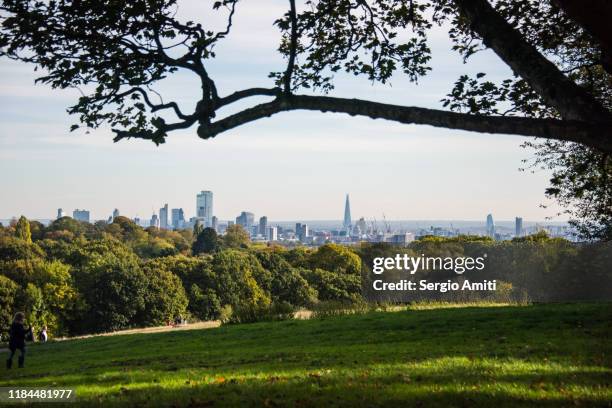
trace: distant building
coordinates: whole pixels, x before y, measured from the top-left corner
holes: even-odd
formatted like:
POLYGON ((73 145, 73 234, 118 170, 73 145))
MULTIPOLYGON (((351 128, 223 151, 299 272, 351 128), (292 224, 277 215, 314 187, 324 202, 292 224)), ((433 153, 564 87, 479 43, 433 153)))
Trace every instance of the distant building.
POLYGON ((254 222, 254 214, 252 213, 243 211, 237 218, 236 216, 236 223, 237 225, 241 225, 246 231, 250 233, 252 229, 254 222))
POLYGON ((75 220, 89 223, 90 221, 90 212, 87 210, 83 210, 75 209, 73 212, 73 217, 75 220))
POLYGON ((219 226, 218 218, 216 216, 212 216, 212 220, 211 218, 212 223, 211 227, 216 231, 218 232, 219 226))
POLYGON ((268 241, 277 241, 278 239, 278 231, 277 227, 268 227, 267 229, 267 233, 265 236, 268 241))
POLYGON ((307 224, 297 223, 296 224, 296 229, 295 234, 297 239, 302 242, 306 241, 306 239, 309 235, 309 228, 307 224))
POLYGON ((168 204, 165 204, 164 207, 160 208, 159 213, 159 219, 160 219, 159 223, 159 227, 162 229, 168 229, 168 204))
POLYGON ((196 195, 196 217, 204 219, 204 227, 212 227, 213 207, 213 195, 212 191, 202 191, 196 195))
POLYGON ((357 221, 353 230, 354 235, 359 236, 367 233, 367 225, 365 219, 362 217, 357 221))
POLYGON ((113 220, 121 215, 120 214, 120 213, 118 209, 116 208, 115 208, 112 214, 112 218, 113 220))
POLYGON ((495 238, 495 226, 492 214, 488 214, 486 220, 486 230, 487 236, 492 237, 490 238, 495 238))
POLYGON ((343 226, 346 231, 350 231, 352 223, 351 218, 350 205, 349 200, 349 196, 347 193, 346 197, 344 213, 344 217, 343 226))
POLYGON ((172 209, 171 212, 171 221, 173 229, 175 229, 184 228, 185 222, 183 209, 181 208, 177 208, 179 209, 172 209))
POLYGON ((258 233, 263 236, 266 237, 267 227, 268 220, 267 216, 261 216, 259 220, 259 224, 258 233))
POLYGON ((414 235, 415 234, 409 233, 404 233, 400 234, 395 234, 391 237, 389 242, 398 245, 406 245, 415 240, 414 235))
POLYGON ((150 220, 150 227, 159 228, 159 219, 157 215, 158 214, 152 214, 152 216, 150 220))
POLYGON ((523 234, 523 221, 522 217, 516 217, 515 220, 515 236, 517 237, 521 237, 523 234))
POLYGON ((66 214, 63 210, 62 208, 58 208, 57 211, 57 219, 59 219, 66 216, 66 214))

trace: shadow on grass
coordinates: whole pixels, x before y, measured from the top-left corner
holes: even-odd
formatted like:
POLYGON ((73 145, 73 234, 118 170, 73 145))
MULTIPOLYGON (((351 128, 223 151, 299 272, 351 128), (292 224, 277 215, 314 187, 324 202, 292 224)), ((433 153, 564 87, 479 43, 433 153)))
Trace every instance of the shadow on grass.
POLYGON ((458 368, 445 374, 435 375, 407 374, 369 375, 367 371, 350 376, 342 376, 323 370, 300 375, 279 376, 269 375, 256 378, 228 377, 183 380, 182 384, 162 385, 135 383, 119 387, 102 395, 80 398, 81 406, 99 405, 204 407, 209 406, 297 406, 310 407, 333 406, 369 406, 373 407, 392 406, 455 407, 507 407, 536 406, 554 407, 582 405, 607 407, 610 403, 609 397, 572 383, 572 379, 586 375, 592 380, 605 382, 604 374, 577 371, 569 375, 557 375, 555 382, 540 375, 504 375, 486 380, 474 381, 469 378, 462 379, 464 372, 458 368))
POLYGON ((340 366, 310 370, 303 368, 288 371, 281 365, 255 372, 241 372, 229 369, 216 373, 183 369, 177 372, 157 371, 109 371, 93 376, 68 375, 57 378, 51 377, 29 386, 48 386, 50 380, 68 388, 76 387, 80 406, 189 406, 193 407, 218 406, 398 406, 448 407, 479 406, 485 407, 546 406, 609 406, 612 395, 608 389, 610 370, 602 367, 572 366, 542 362, 538 363, 520 360, 475 360, 465 357, 453 357, 398 364, 375 364, 352 368, 340 366))
POLYGON ((578 404, 589 406, 610 406, 612 401, 610 386, 610 306, 604 305, 563 305, 423 310, 340 317, 327 320, 293 321, 242 325, 188 332, 141 334, 70 341, 33 347, 28 356, 28 368, 0 376, 0 385, 76 387, 81 406, 120 404, 126 406, 439 406, 571 406, 578 404))

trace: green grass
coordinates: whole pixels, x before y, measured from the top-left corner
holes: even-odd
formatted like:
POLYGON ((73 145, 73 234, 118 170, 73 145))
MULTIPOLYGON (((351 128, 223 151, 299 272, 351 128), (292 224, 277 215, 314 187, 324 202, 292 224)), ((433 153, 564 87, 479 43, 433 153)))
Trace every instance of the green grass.
POLYGON ((86 406, 107 406, 112 403, 133 406, 374 406, 505 407, 528 406, 612 406, 610 353, 612 314, 610 304, 563 304, 524 306, 445 308, 426 308, 345 316, 324 320, 290 321, 227 326, 216 329, 102 337, 52 343, 30 347, 25 370, 0 371, 0 386, 37 386, 76 387, 79 404, 86 406))

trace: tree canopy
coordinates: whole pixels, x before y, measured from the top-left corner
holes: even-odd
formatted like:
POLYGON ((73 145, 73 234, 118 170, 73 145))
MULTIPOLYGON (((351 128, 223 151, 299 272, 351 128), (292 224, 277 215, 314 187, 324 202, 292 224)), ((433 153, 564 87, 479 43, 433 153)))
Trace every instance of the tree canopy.
MULTIPOLYGON (((287 12, 274 23, 283 32, 279 50, 287 59, 287 66, 271 74, 271 88, 248 88, 223 97, 206 69, 206 61, 216 57, 213 47, 230 33, 233 17, 238 8, 238 0, 210 1, 211 7, 227 13, 227 27, 216 33, 207 27, 207 22, 182 21, 175 16, 180 0, 138 0, 127 3, 111 1, 3 1, 0 37, 1 52, 5 56, 35 64, 46 71, 38 80, 57 88, 92 86, 70 110, 85 126, 94 127, 107 123, 113 127, 117 140, 128 137, 146 138, 161 144, 171 131, 197 125, 200 137, 208 138, 245 123, 288 110, 304 109, 347 113, 397 121, 484 132, 517 134, 576 141, 609 153, 612 149, 609 135, 611 115, 600 91, 594 92, 580 78, 580 69, 600 70, 610 74, 608 40, 597 31, 603 23, 582 20, 565 5, 571 1, 546 2, 497 0, 492 4, 485 0, 439 0, 431 2, 412 0, 308 0, 299 5, 293 0, 287 1, 287 12), (501 85, 499 100, 514 102, 512 113, 531 105, 532 110, 546 109, 551 114, 547 118, 502 114, 496 106, 478 106, 477 97, 495 90, 488 86, 471 96, 446 105, 457 108, 466 102, 471 112, 460 113, 297 93, 305 89, 315 89, 327 93, 334 88, 334 72, 345 71, 374 81, 387 82, 393 74, 402 73, 414 82, 431 70, 428 33, 433 24, 448 23, 455 48, 467 58, 481 47, 491 48, 517 75, 515 80, 501 85), (180 69, 191 71, 201 81, 202 95, 194 112, 184 112, 176 102, 153 103, 153 85, 180 69), (255 95, 271 96, 272 100, 220 119, 215 115, 222 107, 255 95), (173 112, 177 121, 169 122, 163 111, 173 112)), ((602 0, 592 2, 603 14, 611 10, 602 0)), ((462 95, 460 90, 450 95, 462 95)))

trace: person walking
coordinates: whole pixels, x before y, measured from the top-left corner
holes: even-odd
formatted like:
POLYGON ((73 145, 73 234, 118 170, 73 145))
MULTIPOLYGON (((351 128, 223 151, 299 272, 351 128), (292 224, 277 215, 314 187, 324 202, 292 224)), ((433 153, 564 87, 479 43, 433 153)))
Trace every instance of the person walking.
POLYGON ((9 331, 9 345, 10 355, 6 362, 7 368, 9 370, 12 366, 12 360, 17 350, 20 350, 20 355, 18 358, 18 365, 20 369, 24 367, 26 347, 25 346, 26 337, 31 336, 31 328, 27 329, 25 327, 25 315, 21 312, 15 313, 15 315, 9 331))
POLYGON ((43 343, 46 343, 48 339, 47 327, 45 324, 42 329, 40 333, 39 332, 38 340, 43 343))

